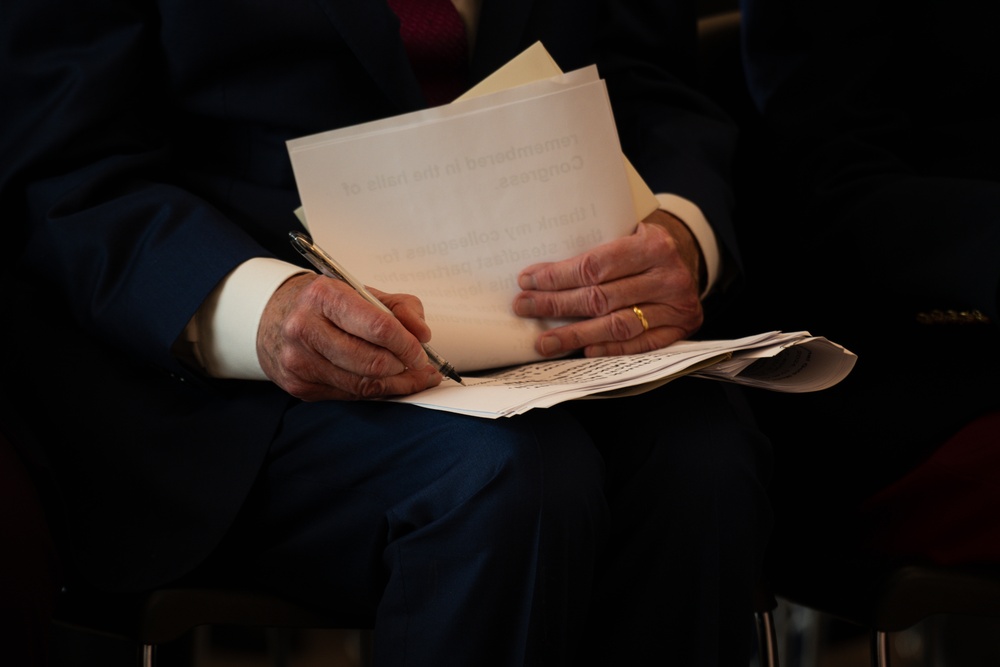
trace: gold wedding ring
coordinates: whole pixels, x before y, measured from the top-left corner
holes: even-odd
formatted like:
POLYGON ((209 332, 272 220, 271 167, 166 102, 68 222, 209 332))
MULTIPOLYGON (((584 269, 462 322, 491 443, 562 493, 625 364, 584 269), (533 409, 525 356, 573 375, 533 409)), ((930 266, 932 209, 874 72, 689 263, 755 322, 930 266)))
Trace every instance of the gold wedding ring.
POLYGON ((640 322, 643 328, 643 331, 648 331, 649 327, 649 324, 642 310, 637 306, 633 306, 632 309, 634 313, 640 322))

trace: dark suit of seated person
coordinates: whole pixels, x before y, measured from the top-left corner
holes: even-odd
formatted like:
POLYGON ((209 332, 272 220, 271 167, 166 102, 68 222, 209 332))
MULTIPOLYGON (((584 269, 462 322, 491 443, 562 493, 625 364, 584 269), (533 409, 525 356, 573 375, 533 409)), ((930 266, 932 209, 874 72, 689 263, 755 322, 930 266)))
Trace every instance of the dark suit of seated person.
POLYGON ((743 4, 749 85, 764 119, 764 150, 751 159, 750 192, 745 253, 749 279, 761 288, 749 307, 780 328, 815 328, 859 354, 853 376, 831 391, 778 404, 759 395, 760 418, 774 440, 776 464, 773 492, 777 521, 774 555, 784 568, 802 563, 803 550, 822 551, 850 545, 855 557, 957 564, 1000 563, 997 471, 1000 434, 994 414, 1000 407, 1000 161, 1000 105, 991 90, 1000 73, 1000 49, 991 31, 1000 15, 993 3, 851 2, 812 6, 781 0, 748 0, 743 4))
MULTIPOLYGON (((447 102, 421 90, 393 12, 384 2, 129 2, 17 0, 0 9, 1 79, 12 96, 2 112, 2 202, 20 282, 4 296, 17 321, 15 386, 46 447, 67 533, 69 567, 86 584, 105 590, 141 590, 191 578, 232 576, 326 610, 352 624, 374 627, 376 665, 444 665, 628 664, 745 665, 750 651, 750 601, 771 519, 764 486, 769 468, 769 442, 755 430, 734 387, 685 380, 635 399, 562 405, 495 422, 369 399, 418 391, 442 381, 420 348, 431 336, 413 295, 381 294, 399 320, 387 320, 343 284, 305 270, 286 241, 299 203, 285 145, 288 139, 447 102)), ((525 317, 570 316, 580 320, 542 335, 538 350, 606 355, 658 348, 699 331, 712 299, 723 305, 739 272, 729 214, 728 162, 734 143, 733 125, 685 83, 694 44, 694 9, 682 2, 537 1, 456 3, 472 36, 465 87, 486 76, 538 39, 565 70, 596 63, 609 86, 625 152, 665 207, 637 226, 634 234, 561 263, 524 267, 514 310, 525 317), (640 305, 649 330, 631 308, 640 305)))

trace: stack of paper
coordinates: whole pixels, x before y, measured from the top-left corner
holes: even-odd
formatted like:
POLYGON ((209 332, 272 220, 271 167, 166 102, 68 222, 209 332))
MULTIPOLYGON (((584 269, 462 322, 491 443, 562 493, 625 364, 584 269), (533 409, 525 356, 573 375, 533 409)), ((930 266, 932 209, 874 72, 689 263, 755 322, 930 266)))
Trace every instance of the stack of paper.
POLYGON ((856 358, 854 354, 824 338, 811 336, 808 332, 771 332, 733 340, 703 341, 682 341, 663 349, 641 354, 610 357, 565 359, 531 363, 482 375, 464 377, 465 387, 449 380, 430 390, 392 400, 428 408, 488 418, 505 417, 579 398, 613 398, 645 392, 684 375, 728 381, 785 392, 809 392, 824 389, 841 381, 852 369, 856 358))
POLYGON ((654 196, 621 152, 605 86, 594 66, 563 74, 540 44, 535 45, 455 103, 289 141, 288 146, 303 206, 298 212, 316 242, 366 284, 384 291, 413 294, 421 299, 436 349, 463 374, 467 387, 448 381, 436 388, 395 401, 495 419, 581 397, 610 397, 645 391, 683 375, 725 380, 781 391, 815 391, 837 383, 853 368, 854 355, 835 344, 804 332, 786 334, 773 332, 731 341, 685 341, 647 354, 589 359, 544 360, 533 349, 539 333, 562 322, 517 317, 512 310, 519 272, 529 264, 566 259, 631 232, 658 205, 654 196), (499 368, 506 369, 477 377, 468 372, 499 368))
POLYGON ((452 104, 293 140, 288 145, 306 220, 313 239, 366 284, 388 292, 412 293, 421 299, 436 349, 461 372, 506 366, 541 359, 533 347, 538 334, 559 322, 516 317, 512 309, 519 271, 533 263, 566 259, 633 231, 640 216, 655 208, 655 197, 639 185, 622 154, 605 86, 594 67, 587 68, 487 94, 477 94, 452 104))

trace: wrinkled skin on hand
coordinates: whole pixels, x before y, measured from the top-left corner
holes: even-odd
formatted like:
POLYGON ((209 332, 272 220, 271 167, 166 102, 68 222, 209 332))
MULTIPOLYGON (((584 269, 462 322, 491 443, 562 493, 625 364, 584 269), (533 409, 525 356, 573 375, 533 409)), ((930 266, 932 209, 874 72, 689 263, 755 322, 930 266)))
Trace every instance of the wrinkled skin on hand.
POLYGON ((524 317, 582 318, 577 321, 542 333, 536 343, 536 350, 544 356, 554 356, 581 349, 587 357, 638 353, 660 348, 689 337, 699 329, 703 321, 699 282, 703 271, 699 246, 683 222, 659 209, 642 221, 630 236, 612 241, 565 261, 535 264, 524 269, 519 276, 519 285, 523 291, 514 299, 514 311, 524 317), (639 306, 650 327, 646 331, 632 306, 639 306))
MULTIPOLYGON (((534 264, 519 273, 520 294, 514 299, 514 311, 522 317, 575 318, 575 322, 544 332, 535 344, 539 353, 550 357, 578 350, 590 357, 637 353, 665 347, 696 332, 704 321, 700 298, 701 255, 697 243, 683 222, 663 211, 656 211, 639 224, 632 235, 612 241, 566 261, 534 264), (632 306, 640 307, 650 327, 646 331, 632 306)), ((306 272, 290 278, 272 296, 265 309, 257 335, 258 358, 267 376, 291 395, 307 401, 364 399, 409 394, 440 384, 441 377, 420 346, 431 339, 419 300, 411 295, 374 292, 394 313, 394 318, 368 303, 345 283, 306 272)))
POLYGON ((257 357, 267 376, 291 395, 307 401, 360 399, 410 394, 437 385, 443 379, 429 361, 420 344, 430 340, 430 331, 423 319, 422 305, 415 296, 371 291, 393 311, 395 318, 367 302, 348 285, 340 281, 313 274, 299 274, 286 281, 272 296, 265 309, 257 334, 257 357))

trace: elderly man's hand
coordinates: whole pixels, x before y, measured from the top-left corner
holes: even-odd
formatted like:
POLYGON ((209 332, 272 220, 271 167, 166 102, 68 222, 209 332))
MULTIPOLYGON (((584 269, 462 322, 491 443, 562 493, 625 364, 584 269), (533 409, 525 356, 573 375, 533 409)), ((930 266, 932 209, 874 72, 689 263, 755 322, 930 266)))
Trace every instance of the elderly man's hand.
POLYGON ((422 306, 417 298, 409 295, 387 294, 372 290, 394 313, 394 317, 373 306, 343 282, 313 274, 300 274, 289 279, 272 296, 265 309, 257 335, 258 358, 265 373, 278 385, 292 395, 305 400, 372 398, 410 394, 438 384, 442 377, 430 363, 420 343, 430 340, 430 331, 423 319, 422 306))
POLYGON ((578 321, 544 332, 536 343, 537 352, 548 357, 582 349, 586 356, 616 355, 642 352, 664 347, 690 336, 700 328, 703 318, 700 296, 701 257, 697 243, 686 226, 672 215, 658 210, 645 219, 630 236, 607 243, 573 258, 560 262, 536 264, 523 270, 518 279, 523 291, 516 297, 513 306, 516 313, 523 317, 583 318, 578 321))

